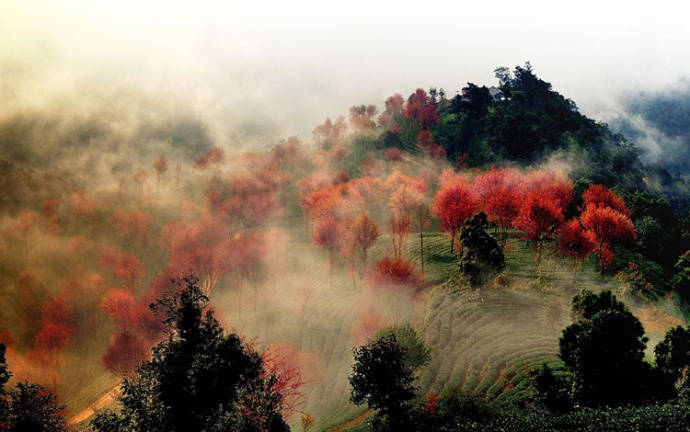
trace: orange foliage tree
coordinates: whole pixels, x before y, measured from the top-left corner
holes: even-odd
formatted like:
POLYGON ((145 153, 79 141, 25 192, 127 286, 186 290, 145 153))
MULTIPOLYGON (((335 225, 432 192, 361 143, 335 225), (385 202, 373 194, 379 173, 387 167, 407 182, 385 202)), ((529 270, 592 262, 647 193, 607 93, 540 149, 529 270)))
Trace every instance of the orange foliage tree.
POLYGON ((403 215, 395 215, 390 219, 390 224, 391 246, 392 244, 394 258, 398 260, 404 257, 406 250, 406 240, 411 230, 410 217, 403 215))
POLYGON ((367 251, 373 245, 375 241, 380 235, 379 229, 375 222, 362 212, 347 228, 347 242, 348 252, 352 255, 359 270, 360 280, 364 277, 365 271, 367 264, 367 251))
POLYGON ((407 176, 403 176, 396 180, 393 173, 389 178, 390 184, 387 180, 387 185, 392 188, 390 200, 391 209, 395 217, 409 218, 410 223, 413 228, 419 232, 420 246, 420 261, 422 272, 424 271, 424 239, 423 232, 429 225, 429 209, 426 200, 426 196, 427 186, 426 181, 422 178, 415 180, 407 176))

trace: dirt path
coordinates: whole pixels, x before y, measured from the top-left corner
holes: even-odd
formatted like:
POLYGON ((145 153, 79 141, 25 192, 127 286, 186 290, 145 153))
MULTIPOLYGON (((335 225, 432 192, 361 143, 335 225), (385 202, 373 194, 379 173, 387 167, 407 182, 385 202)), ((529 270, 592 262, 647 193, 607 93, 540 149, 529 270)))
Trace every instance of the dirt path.
POLYGON ((341 432, 347 429, 357 426, 361 424, 368 418, 373 414, 373 410, 370 409, 345 423, 333 428, 329 429, 328 432, 341 432))
POLYGON ((98 399, 91 404, 90 406, 79 413, 71 417, 68 421, 68 425, 75 425, 80 423, 88 419, 95 414, 96 411, 101 409, 105 407, 114 401, 115 401, 120 392, 120 388, 119 384, 103 395, 98 399))

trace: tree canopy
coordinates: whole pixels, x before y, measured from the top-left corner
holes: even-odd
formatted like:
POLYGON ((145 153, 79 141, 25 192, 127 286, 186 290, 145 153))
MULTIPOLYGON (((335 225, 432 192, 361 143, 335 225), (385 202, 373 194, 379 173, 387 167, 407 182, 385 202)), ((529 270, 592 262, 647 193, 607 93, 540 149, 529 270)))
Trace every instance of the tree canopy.
POLYGON ((184 285, 178 293, 166 295, 152 307, 163 315, 169 337, 152 349, 152 359, 142 364, 132 376, 125 379, 121 386, 122 394, 120 398, 121 410, 101 412, 92 422, 94 429, 103 432, 140 430, 155 431, 185 431, 196 430, 219 431, 284 431, 288 429, 280 413, 283 396, 273 389, 277 378, 264 370, 260 354, 245 345, 239 335, 225 333, 208 306, 208 299, 201 290, 197 278, 186 278, 178 283, 184 285))

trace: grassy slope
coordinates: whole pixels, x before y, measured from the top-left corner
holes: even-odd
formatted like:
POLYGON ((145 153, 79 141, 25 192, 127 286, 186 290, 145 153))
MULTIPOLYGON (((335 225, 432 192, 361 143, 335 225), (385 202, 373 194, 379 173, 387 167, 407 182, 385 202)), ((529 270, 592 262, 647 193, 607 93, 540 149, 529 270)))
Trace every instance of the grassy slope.
MULTIPOLYGON (((538 290, 533 286, 536 270, 531 251, 524 242, 515 238, 509 239, 506 272, 510 285, 502 288, 487 288, 477 291, 451 292, 440 287, 441 283, 454 274, 456 267, 455 259, 449 250, 448 240, 440 233, 425 233, 426 287, 423 297, 425 307, 398 312, 398 322, 412 321, 422 332, 426 342, 433 348, 433 360, 419 375, 419 384, 423 392, 448 390, 456 387, 482 395, 487 399, 513 404, 524 395, 527 387, 526 372, 545 361, 555 365, 558 337, 562 328, 568 324, 568 303, 573 294, 571 267, 562 259, 546 260, 541 267, 548 290, 538 290), (562 306, 561 318, 553 324, 545 319, 545 305, 554 297, 562 306)), ((327 430, 345 423, 363 413, 365 408, 353 406, 348 400, 349 390, 347 380, 351 365, 358 306, 361 300, 360 288, 353 289, 350 277, 342 271, 335 271, 332 287, 329 283, 327 262, 325 258, 310 260, 309 265, 294 263, 293 271, 301 276, 300 283, 316 292, 302 316, 279 301, 271 302, 270 298, 260 305, 256 317, 247 306, 242 317, 234 313, 234 297, 219 295, 214 303, 226 313, 229 327, 240 330, 247 335, 256 335, 265 343, 275 340, 294 341, 303 351, 318 353, 323 371, 320 382, 304 388, 305 403, 301 410, 311 413, 317 419, 316 430, 327 430)), ((101 371, 85 371, 80 367, 79 371, 63 367, 63 383, 70 382, 65 401, 74 415, 112 388, 115 378, 101 371)), ((601 289, 604 285, 591 267, 586 266, 579 275, 578 288, 601 289)), ((293 248, 308 248, 308 235, 293 225, 293 248)), ((408 240, 408 257, 417 260, 419 255, 419 238, 413 234, 408 240)), ((372 250, 372 259, 383 256, 388 240, 382 237, 372 250)), ((65 364, 71 363, 67 352, 65 364)))
MULTIPOLYGON (((563 365, 557 357, 558 339, 563 328, 569 324, 570 299, 580 289, 600 290, 617 288, 613 281, 601 279, 591 264, 585 264, 579 273, 577 287, 573 285, 572 267, 570 261, 555 257, 545 259, 542 265, 544 283, 539 289, 535 284, 537 267, 529 246, 512 233, 507 249, 505 274, 508 280, 508 286, 469 291, 452 291, 438 286, 432 289, 423 319, 417 326, 422 331, 425 341, 433 350, 432 361, 418 376, 418 385, 423 393, 430 391, 441 392, 457 388, 482 396, 488 401, 513 406, 528 393, 527 372, 545 362, 556 367, 563 365), (555 301, 561 305, 561 314, 556 320, 547 318, 547 305, 555 301)), ((435 261, 427 267, 431 278, 437 279, 447 275, 449 255, 447 241, 438 235, 432 235, 425 253, 435 261)), ((659 323, 665 330, 656 332, 658 337, 672 324, 680 323, 678 319, 659 313, 653 322, 643 322, 647 328, 659 323)), ((353 431, 360 430, 360 425, 345 430, 353 431)), ((412 245, 412 257, 419 251, 412 245)), ((668 310, 668 304, 657 305, 668 310)), ((659 307, 644 307, 655 310, 659 307)))

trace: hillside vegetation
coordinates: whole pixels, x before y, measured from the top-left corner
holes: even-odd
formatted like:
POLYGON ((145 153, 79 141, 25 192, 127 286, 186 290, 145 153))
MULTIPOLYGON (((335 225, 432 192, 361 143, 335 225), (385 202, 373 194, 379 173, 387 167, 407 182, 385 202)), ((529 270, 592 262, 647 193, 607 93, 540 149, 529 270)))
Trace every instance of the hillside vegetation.
MULTIPOLYGON (((202 124, 183 118, 149 123, 139 118, 126 133, 110 134, 107 114, 89 129, 84 119, 11 119, 0 122, 0 149, 6 198, 0 209, 0 340, 6 344, 13 385, 26 378, 57 394, 71 428, 124 431, 116 410, 91 422, 100 409, 126 407, 131 386, 151 378, 152 365, 188 341, 170 319, 148 306, 195 289, 219 322, 204 321, 228 341, 242 341, 233 351, 251 357, 250 384, 278 431, 283 419, 295 429, 330 430, 384 428, 399 421, 446 424, 466 403, 500 422, 513 417, 551 427, 540 415, 558 417, 543 401, 557 392, 568 408, 565 415, 583 415, 578 366, 567 362, 559 340, 573 325, 596 326, 596 317, 578 318, 573 296, 613 292, 622 303, 597 311, 640 321, 650 341, 640 351, 657 372, 681 387, 648 397, 655 403, 676 403, 685 396, 675 370, 662 370, 654 347, 672 327, 684 325, 690 293, 690 225, 686 181, 680 178, 660 186, 631 141, 581 114, 573 102, 554 91, 529 66, 496 69, 497 87, 469 85, 452 98, 440 89, 418 90, 406 98, 392 94, 381 110, 372 105, 352 106, 348 116, 318 124, 308 144, 293 136, 264 151, 233 153, 214 145, 202 124), (430 355, 409 371, 414 398, 399 401, 401 406, 381 406, 352 399, 354 368, 363 354, 396 346, 384 336, 408 325, 430 355), (537 370, 556 383, 547 389, 535 384, 537 370), (39 149, 43 133, 52 136, 39 149)), ((260 420, 234 406, 218 415, 219 424, 244 424, 248 432, 260 420)), ((160 408, 160 425, 175 425, 165 408, 160 408)), ((147 398, 156 413, 156 393, 147 398)), ((202 406, 195 414, 209 421, 202 406)))

